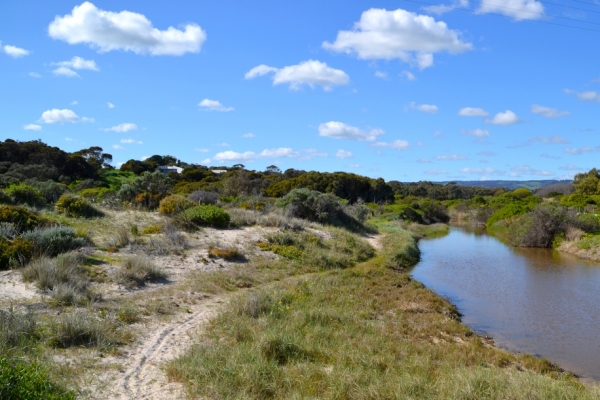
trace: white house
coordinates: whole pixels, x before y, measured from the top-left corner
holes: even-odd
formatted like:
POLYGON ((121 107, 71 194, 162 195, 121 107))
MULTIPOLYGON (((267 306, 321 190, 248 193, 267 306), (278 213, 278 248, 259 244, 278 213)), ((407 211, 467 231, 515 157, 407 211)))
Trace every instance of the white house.
POLYGON ((183 170, 183 168, 174 166, 159 166, 158 169, 161 172, 165 174, 169 173, 170 172, 175 172, 180 174, 183 170))

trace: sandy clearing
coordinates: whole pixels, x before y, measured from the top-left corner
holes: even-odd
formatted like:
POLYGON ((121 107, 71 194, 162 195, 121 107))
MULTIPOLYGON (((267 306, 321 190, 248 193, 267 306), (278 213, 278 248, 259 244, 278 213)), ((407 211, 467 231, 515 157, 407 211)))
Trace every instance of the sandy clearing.
POLYGON ((18 302, 35 298, 37 296, 41 296, 41 293, 33 285, 24 283, 21 276, 21 272, 16 270, 0 271, 0 303, 13 302, 18 302))

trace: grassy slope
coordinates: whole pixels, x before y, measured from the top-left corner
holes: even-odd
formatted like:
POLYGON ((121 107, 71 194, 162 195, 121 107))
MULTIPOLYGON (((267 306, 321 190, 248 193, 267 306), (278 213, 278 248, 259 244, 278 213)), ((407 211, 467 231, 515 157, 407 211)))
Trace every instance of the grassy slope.
POLYGON ((405 274, 387 267, 390 259, 408 259, 397 251, 414 253, 416 242, 410 234, 390 223, 380 224, 380 229, 386 232, 382 254, 352 268, 334 270, 286 280, 255 291, 243 293, 215 321, 198 343, 165 368, 171 378, 185 383, 192 397, 205 396, 209 398, 240 399, 286 398, 363 399, 398 398, 480 399, 485 398, 535 399, 585 399, 600 398, 600 390, 582 385, 570 374, 561 372, 548 361, 525 355, 515 355, 490 346, 459 322, 457 311, 452 305, 405 274))

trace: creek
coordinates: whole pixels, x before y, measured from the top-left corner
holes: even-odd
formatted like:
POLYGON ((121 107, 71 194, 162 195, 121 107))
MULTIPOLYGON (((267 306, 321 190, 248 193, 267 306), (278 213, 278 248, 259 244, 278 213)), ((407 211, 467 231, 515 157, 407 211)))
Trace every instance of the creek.
POLYGON ((514 352, 523 352, 547 358, 567 370, 577 374, 586 380, 600 381, 600 265, 549 249, 514 248, 505 244, 497 238, 487 234, 483 228, 451 226, 449 234, 441 238, 419 241, 423 259, 410 271, 414 278, 455 304, 463 315, 462 321, 480 334, 490 335, 498 346, 514 352))

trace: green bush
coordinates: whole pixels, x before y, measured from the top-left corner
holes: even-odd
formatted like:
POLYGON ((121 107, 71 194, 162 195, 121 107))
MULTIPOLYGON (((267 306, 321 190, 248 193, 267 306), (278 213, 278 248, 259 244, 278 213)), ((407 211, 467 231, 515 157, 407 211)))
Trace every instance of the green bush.
POLYGON ((98 210, 91 205, 82 197, 67 193, 62 195, 56 203, 56 207, 58 211, 72 217, 83 217, 87 218, 96 217, 100 217, 104 214, 98 210))
POLYGON ((0 190, 0 204, 12 204, 12 200, 11 199, 4 191, 0 190))
POLYGON ((4 192, 9 196, 13 203, 20 204, 26 204, 32 206, 40 206, 45 204, 45 201, 40 190, 28 185, 21 183, 10 185, 4 192))
POLYGON ((44 228, 39 228, 26 232, 21 235, 22 238, 33 243, 35 253, 40 255, 42 254, 50 256, 54 256, 63 253, 85 246, 87 242, 85 238, 78 237, 74 228, 62 226, 54 226, 56 227, 44 228))
POLYGON ((64 389, 50 381, 48 376, 42 368, 36 364, 25 364, 21 362, 10 361, 5 358, 0 358, 0 398, 9 400, 44 400, 75 399, 75 395, 71 392, 64 389))
POLYGON ((41 195, 47 203, 53 203, 57 201, 63 193, 67 192, 68 190, 67 186, 61 183, 58 183, 51 180, 42 181, 38 181, 33 179, 28 179, 25 183, 39 190, 41 195))
POLYGON ((7 222, 15 224, 20 230, 31 230, 38 226, 47 224, 49 221, 25 207, 21 206, 2 205, 0 208, 0 222, 7 222))
POLYGON ((214 205, 199 205, 188 209, 179 214, 178 222, 183 223, 184 227, 203 226, 208 226, 220 228, 227 228, 230 221, 230 215, 222 209, 214 205))
POLYGON ((532 196, 532 194, 530 190, 526 188, 518 188, 513 191, 513 194, 519 198, 522 199, 529 196, 532 196))
POLYGON ((535 204, 527 203, 523 204, 517 203, 512 203, 504 206, 493 213, 487 220, 486 225, 489 228, 493 227, 497 222, 508 219, 520 216, 530 211, 534 208, 535 204))
POLYGON ((102 187, 95 187, 93 188, 88 188, 80 190, 78 193, 81 197, 95 201, 99 201, 101 200, 110 193, 117 193, 110 188, 102 187))
POLYGON ((159 204, 159 212, 164 215, 174 215, 194 206, 196 204, 182 196, 174 194, 175 195, 170 195, 162 199, 159 204))
POLYGON ((31 241, 18 237, 11 241, 3 237, 0 237, 0 270, 8 269, 12 263, 18 263, 22 264, 29 260, 33 253, 34 245, 31 241))

